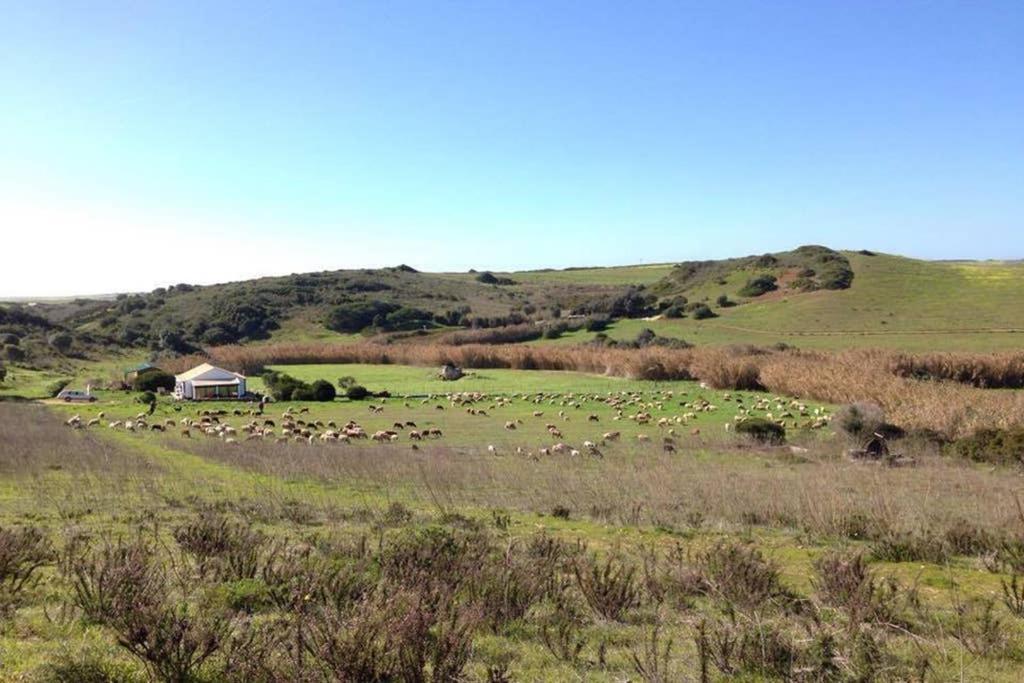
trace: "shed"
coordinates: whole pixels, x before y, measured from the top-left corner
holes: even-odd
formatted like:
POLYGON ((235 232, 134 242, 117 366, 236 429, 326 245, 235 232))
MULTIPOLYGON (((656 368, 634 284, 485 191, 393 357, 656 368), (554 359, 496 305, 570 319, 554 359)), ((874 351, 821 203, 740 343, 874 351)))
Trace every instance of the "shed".
POLYGON ((176 376, 174 396, 180 399, 202 400, 211 399, 236 399, 244 397, 246 393, 246 377, 240 374, 214 366, 208 363, 204 363, 176 376))

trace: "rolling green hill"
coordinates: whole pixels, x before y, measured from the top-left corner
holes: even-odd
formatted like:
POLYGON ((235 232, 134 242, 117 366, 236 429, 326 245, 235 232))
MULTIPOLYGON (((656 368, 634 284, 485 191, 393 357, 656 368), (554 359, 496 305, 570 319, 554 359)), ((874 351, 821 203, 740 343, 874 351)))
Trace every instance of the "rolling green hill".
MULTIPOLYGON (((695 344, 749 343, 766 344, 781 342, 812 348, 878 347, 914 350, 1007 350, 1024 348, 1024 265, 1020 262, 946 262, 924 261, 889 255, 846 252, 855 275, 848 289, 805 292, 771 292, 730 308, 716 308, 717 318, 705 320, 618 320, 607 333, 614 339, 629 339, 646 326, 661 335, 685 338, 695 344)), ((710 285, 705 282, 683 292, 712 302, 720 294, 734 296, 741 276, 736 270, 728 275, 726 285, 710 285)), ((558 340, 562 343, 580 342, 593 335, 582 332, 558 340)))
POLYGON ((490 328, 519 324, 544 329, 559 324, 563 332, 529 340, 537 345, 592 342, 598 333, 584 330, 587 318, 606 319, 605 340, 632 341, 642 329, 699 345, 743 343, 770 345, 781 342, 807 348, 883 347, 911 350, 1006 350, 1024 347, 1024 262, 936 262, 868 252, 840 252, 810 245, 787 252, 714 261, 503 273, 421 273, 407 267, 310 273, 207 286, 181 285, 109 299, 0 305, 0 334, 5 335, 0 360, 10 366, 57 367, 76 360, 105 358, 114 353, 186 352, 205 345, 286 341, 356 342, 377 334, 429 336, 468 326, 490 328), (74 342, 54 347, 61 333, 69 334, 74 342))

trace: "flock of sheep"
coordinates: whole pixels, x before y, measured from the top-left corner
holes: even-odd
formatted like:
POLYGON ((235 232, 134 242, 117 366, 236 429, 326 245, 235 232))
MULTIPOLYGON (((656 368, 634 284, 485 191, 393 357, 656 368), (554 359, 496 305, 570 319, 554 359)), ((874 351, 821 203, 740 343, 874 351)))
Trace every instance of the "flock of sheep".
MULTIPOLYGON (((532 450, 516 447, 514 453, 534 458, 555 455, 603 457, 602 449, 622 439, 621 429, 595 430, 595 435, 576 444, 567 443, 562 431, 574 413, 589 405, 600 405, 611 409, 610 421, 631 421, 640 428, 646 425, 657 429, 661 449, 675 453, 677 430, 687 429, 691 435, 700 435, 700 427, 695 425, 700 415, 717 411, 720 407, 701 397, 690 400, 670 390, 643 392, 639 391, 602 394, 545 393, 496 396, 478 392, 461 392, 429 396, 420 402, 425 405, 433 403, 436 410, 459 409, 470 415, 488 418, 521 401, 533 405, 532 418, 543 423, 548 445, 532 450), (655 418, 654 413, 676 413, 655 418)), ((203 436, 220 439, 227 444, 256 440, 271 440, 277 443, 347 443, 362 439, 383 443, 394 443, 405 437, 416 450, 418 442, 443 437, 441 429, 434 427, 419 428, 412 420, 395 421, 390 428, 370 430, 352 419, 340 424, 332 420, 310 419, 307 407, 285 408, 278 421, 265 417, 261 407, 244 410, 199 410, 195 416, 151 422, 146 413, 107 422, 107 428, 131 431, 168 431, 177 429, 182 437, 203 436), (238 427, 228 424, 231 416, 247 419, 238 427)), ((766 396, 747 396, 725 393, 719 397, 735 406, 735 415, 723 426, 728 432, 738 423, 756 417, 773 421, 785 427, 820 428, 828 424, 831 417, 824 408, 810 408, 799 401, 766 396)), ((65 421, 72 428, 87 428, 103 425, 105 414, 101 412, 87 421, 77 414, 65 421)), ((525 427, 524 418, 504 419, 504 430, 512 432, 525 427)), ((374 416, 384 413, 386 400, 381 404, 368 404, 367 411, 374 416)), ((585 419, 588 425, 601 422, 600 414, 589 411, 585 419)), ((641 431, 633 435, 638 442, 651 443, 651 435, 641 431)), ((492 443, 486 447, 489 453, 499 456, 504 448, 492 443)), ((406 399, 404 407, 414 407, 406 399)))

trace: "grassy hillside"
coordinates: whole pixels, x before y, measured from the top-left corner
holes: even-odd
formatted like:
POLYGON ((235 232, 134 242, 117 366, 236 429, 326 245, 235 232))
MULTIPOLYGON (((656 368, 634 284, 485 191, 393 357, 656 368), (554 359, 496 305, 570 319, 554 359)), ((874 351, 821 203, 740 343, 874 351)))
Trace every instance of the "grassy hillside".
POLYGON ((880 347, 908 350, 1008 350, 1020 348, 1024 333, 1024 262, 932 262, 867 252, 840 252, 812 246, 774 254, 702 262, 496 273, 492 284, 487 273, 420 273, 406 267, 313 273, 207 286, 179 285, 115 299, 0 305, 0 361, 8 366, 65 372, 82 361, 108 358, 115 354, 185 353, 208 345, 289 341, 353 342, 383 332, 397 336, 434 335, 469 327, 537 326, 535 334, 520 337, 532 344, 572 344, 593 341, 597 332, 584 330, 586 316, 608 319, 607 339, 632 341, 642 329, 700 345, 785 343, 806 348, 880 347), (570 321, 570 329, 538 339, 543 330, 556 324, 559 316, 570 321), (371 310, 354 323, 334 313, 363 307, 371 310))
MULTIPOLYGON (((687 319, 621 320, 613 324, 607 334, 614 339, 631 339, 645 326, 664 336, 682 337, 696 344, 748 343, 771 344, 780 341, 803 347, 822 348, 879 347, 913 350, 1010 350, 1024 345, 1024 300, 1018 294, 1024 290, 1024 266, 1019 262, 933 262, 880 254, 872 256, 851 252, 846 253, 855 274, 849 289, 780 294, 776 291, 730 308, 716 308, 717 318, 698 321, 687 319)), ((696 296, 712 302, 719 293, 733 296, 742 274, 734 270, 723 285, 700 284, 696 296)), ((557 343, 578 343, 594 336, 580 331, 563 337, 557 343)), ((687 290, 693 299, 695 290, 687 290)))

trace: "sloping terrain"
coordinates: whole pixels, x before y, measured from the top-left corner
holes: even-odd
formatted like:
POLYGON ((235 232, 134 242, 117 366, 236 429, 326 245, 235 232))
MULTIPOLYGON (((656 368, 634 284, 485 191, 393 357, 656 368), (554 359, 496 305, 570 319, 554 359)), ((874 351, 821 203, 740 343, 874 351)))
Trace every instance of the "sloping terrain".
POLYGON ((995 350, 1019 348, 1024 337, 1024 262, 931 262, 868 252, 841 252, 809 245, 788 252, 715 261, 503 273, 420 273, 408 267, 311 273, 207 286, 178 285, 111 299, 0 305, 0 334, 5 334, 0 362, 48 367, 75 357, 103 358, 116 351, 186 353, 208 345, 270 341, 351 341, 382 333, 400 336, 441 334, 454 329, 537 325, 546 329, 562 319, 557 334, 525 336, 532 344, 591 342, 602 328, 610 340, 633 340, 643 330, 697 344, 788 344, 810 348, 880 347, 913 350, 995 350), (587 318, 600 318, 602 325, 585 326, 587 318))

